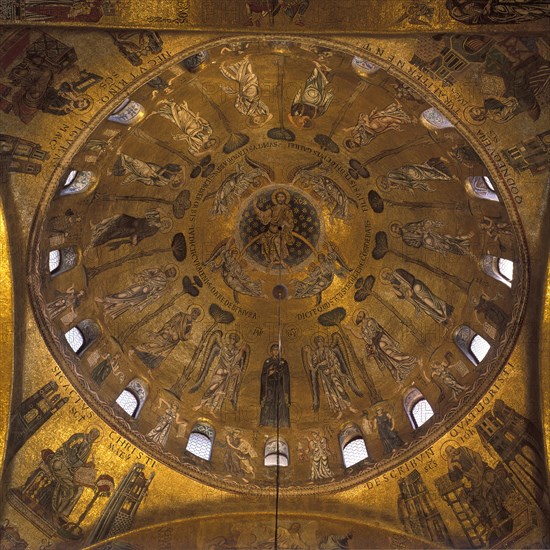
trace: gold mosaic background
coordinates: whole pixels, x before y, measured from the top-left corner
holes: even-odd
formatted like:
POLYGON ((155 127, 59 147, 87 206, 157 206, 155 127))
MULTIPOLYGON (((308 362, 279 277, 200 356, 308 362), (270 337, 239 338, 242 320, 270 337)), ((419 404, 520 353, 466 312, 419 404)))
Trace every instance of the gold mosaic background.
MULTIPOLYGON (((547 25, 543 6, 492 3, 476 21, 457 23, 443 3, 397 3, 391 24, 387 4, 359 8, 331 3, 288 3, 265 13, 243 2, 219 15, 204 2, 164 13, 165 21, 139 18, 134 4, 98 21, 47 18, 2 28, 2 153, 1 289, 4 450, 1 541, 5 548, 123 548, 291 548, 548 547, 547 519, 548 382, 543 359, 548 351, 547 231, 549 43, 541 32, 547 25), (210 154, 216 167, 231 155, 222 150, 229 134, 247 134, 251 139, 240 169, 262 173, 218 225, 214 237, 206 228, 216 222, 207 200, 197 209, 198 263, 206 263, 213 247, 234 229, 248 203, 264 188, 301 191, 324 219, 325 234, 354 269, 357 237, 364 239, 364 226, 331 220, 331 202, 288 176, 291 168, 312 161, 298 152, 278 157, 253 146, 270 141, 265 132, 280 125, 277 95, 278 63, 280 55, 287 55, 283 100, 284 124, 296 134, 295 145, 309 146, 348 169, 351 158, 367 159, 430 131, 440 144, 433 155, 423 150, 374 163, 368 178, 327 174, 360 205, 371 190, 388 200, 417 203, 407 209, 387 203, 379 219, 369 203, 363 215, 373 225, 367 264, 359 276, 378 275, 383 266, 372 257, 376 233, 383 230, 399 252, 456 276, 472 280, 472 264, 489 298, 508 314, 504 337, 494 339, 484 376, 452 373, 459 386, 479 388, 469 393, 427 369, 449 349, 469 367, 468 359, 453 343, 451 330, 463 322, 483 326, 468 291, 449 330, 376 281, 380 301, 370 295, 363 303, 353 297, 359 286, 315 315, 338 306, 348 311, 351 348, 364 361, 385 397, 406 448, 387 449, 370 410, 370 434, 361 413, 375 404, 359 371, 354 372, 364 396, 360 398, 346 385, 354 412, 344 404, 341 417, 328 406, 328 393, 321 384, 317 412, 300 353, 310 338, 287 344, 291 386, 290 427, 280 429, 290 446, 290 465, 282 476, 279 527, 275 541, 274 476, 263 464, 263 441, 276 430, 259 426, 261 373, 276 322, 274 301, 240 294, 237 302, 227 278, 203 265, 209 283, 169 304, 182 287, 182 277, 196 275, 189 235, 194 196, 204 181, 210 193, 236 168, 230 162, 212 176, 190 177, 194 166, 210 154), (269 333, 256 339, 244 320, 237 321, 242 339, 251 347, 250 364, 242 381, 236 414, 228 400, 219 408, 197 408, 211 379, 181 403, 165 449, 153 446, 146 438, 173 399, 164 391, 200 346, 212 302, 222 308, 240 307, 265 314, 269 333), (170 204, 157 203, 172 225, 137 243, 85 252, 98 221, 123 214, 145 216, 150 203, 107 201, 90 206, 90 194, 59 197, 60 182, 75 163, 100 175, 94 192, 173 200, 182 189, 190 192, 189 211, 178 219, 170 204), (178 267, 177 287, 145 311, 123 314, 134 323, 166 302, 170 308, 120 349, 122 382, 115 365, 98 390, 91 373, 106 353, 118 353, 112 339, 132 325, 122 317, 110 321, 98 301, 131 285, 136 273, 150 266, 163 267, 165 259, 178 267), (424 355, 422 365, 400 384, 367 353, 353 330, 352 315, 364 306, 410 355, 424 355), (470 257, 399 245, 389 226, 431 217, 442 220, 453 235, 472 233, 470 257), (167 355, 157 372, 126 354, 144 342, 178 311, 187 312, 193 302, 204 310, 196 330, 167 355), (222 86, 238 89, 218 68, 243 59, 245 43, 271 117, 251 126, 222 86), (453 197, 431 179, 435 194, 418 189, 390 193, 377 185, 380 177, 405 164, 421 164, 433 156, 452 166, 453 197), (286 116, 316 62, 332 71, 328 83, 337 96, 325 112, 316 111, 311 129, 286 116), (406 131, 376 126, 357 154, 344 146, 360 112, 381 111, 396 99, 414 120, 406 131), (164 98, 188 105, 211 123, 217 142, 173 140, 177 126, 155 114, 164 98), (166 256, 120 265, 86 281, 82 270, 168 244, 180 228, 187 239, 187 258, 181 262, 166 256), (344 470, 337 434, 349 421, 358 424, 375 461, 344 470), (63 333, 71 322, 90 317, 108 331, 78 359, 63 343, 63 333), (399 399, 412 381, 433 404, 437 417, 421 431, 413 431, 399 399), (117 394, 135 377, 146 379, 150 393, 136 422, 130 421, 113 407, 117 394), (191 426, 201 418, 217 431, 211 466, 184 453, 191 426), (517 263, 512 290, 485 275, 478 260, 486 252, 501 254, 517 263), (90 293, 74 308, 78 315, 66 322, 48 317, 46 305, 72 286, 90 293), (121 153, 153 163, 164 171, 149 167, 162 186, 140 181, 122 185, 121 153), (47 269, 47 249, 63 245, 81 249, 77 268, 52 278, 47 269), (331 135, 341 150, 336 155, 314 144, 316 134, 328 135, 342 106, 361 82, 374 86, 352 106, 331 135), (126 127, 105 120, 126 96, 142 104, 146 118, 126 127), (502 203, 498 204, 466 194, 464 180, 474 175, 491 175, 502 203), (169 31, 185 10, 188 27, 245 32, 250 14, 254 37, 169 31), (327 439, 332 477, 321 477, 313 455, 315 430, 327 439), (444 353, 431 356, 383 304, 394 305, 399 315, 444 353), (456 127, 436 130, 422 125, 420 114, 435 105, 456 127), (55 24, 156 27, 154 32, 43 28, 55 24), (381 67, 380 72, 359 74, 350 67, 353 54, 381 67), (180 61, 207 48, 211 57, 193 73, 180 61), (52 390, 35 410, 24 410, 24 401, 53 381, 52 390), (226 441, 234 427, 251 446, 236 455, 226 441), (168 144, 175 154, 150 141, 130 141, 136 129, 168 144), (441 204, 455 200, 474 206, 474 212, 443 211, 441 204), (452 158, 453 148, 470 143, 479 157, 452 158), (487 233, 480 222, 488 216, 504 224, 487 233), (328 29, 335 34, 310 42, 303 35, 328 29), (256 45, 257 35, 267 31, 285 34, 256 45), (374 31, 400 32, 404 36, 374 36, 374 31), (70 220, 61 231, 48 220, 70 220), (361 14, 378 14, 366 28, 361 14), (205 94, 222 104, 221 117, 205 94), (361 37, 337 32, 361 28, 361 37), (82 219, 66 214, 68 204, 82 219), (187 80, 196 90, 184 93, 187 80), (193 152, 193 143, 207 149, 193 152), (96 149, 84 147, 95 139, 96 149)), ((388 256, 388 267, 415 273, 438 297, 460 296, 461 290, 424 266, 388 256)), ((317 308, 316 294, 300 299, 292 297, 283 306, 304 334, 314 335, 316 324, 298 314, 317 308)), ((282 276, 258 265, 247 255, 240 264, 269 290, 282 276)), ((321 298, 321 308, 344 286, 347 275, 335 276, 321 298)), ((283 281, 295 293, 291 277, 303 280, 313 271, 305 264, 283 281)))

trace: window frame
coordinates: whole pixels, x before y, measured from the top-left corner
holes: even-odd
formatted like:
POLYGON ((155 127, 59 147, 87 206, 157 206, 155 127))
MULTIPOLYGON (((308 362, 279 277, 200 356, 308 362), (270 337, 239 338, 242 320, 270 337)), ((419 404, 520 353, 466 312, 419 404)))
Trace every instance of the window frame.
POLYGON ((288 467, 290 464, 290 455, 288 443, 285 439, 281 437, 274 436, 267 439, 264 445, 264 466, 269 468, 274 467, 288 467), (285 459, 286 463, 276 458, 274 463, 270 464, 265 463, 271 457, 282 457, 285 459), (271 448, 275 442, 274 450, 271 448))
POLYGON ((126 387, 121 392, 115 401, 115 402, 130 418, 136 419, 141 409, 141 401, 139 397, 135 391, 126 387), (119 400, 125 393, 131 395, 135 400, 136 404, 133 412, 129 413, 119 402, 119 400))
POLYGON ((195 423, 189 434, 186 445, 185 451, 194 456, 202 460, 209 462, 211 461, 214 448, 215 435, 215 431, 214 427, 207 423, 202 421, 195 423), (199 435, 206 439, 209 443, 209 454, 208 458, 198 455, 188 448, 194 434, 199 435))
POLYGON ((489 354, 493 345, 480 334, 464 323, 456 328, 453 334, 453 340, 462 353, 467 357, 472 364, 476 367, 484 361, 489 354), (471 349, 472 342, 477 335, 484 340, 489 346, 489 348, 487 352, 480 361, 471 349))

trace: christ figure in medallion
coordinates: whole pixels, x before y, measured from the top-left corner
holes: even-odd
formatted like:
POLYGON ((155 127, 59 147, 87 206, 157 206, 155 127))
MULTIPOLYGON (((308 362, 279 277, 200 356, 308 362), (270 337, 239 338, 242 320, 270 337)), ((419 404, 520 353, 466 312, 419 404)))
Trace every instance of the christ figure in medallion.
POLYGON ((260 210, 256 204, 254 207, 255 212, 261 222, 266 228, 260 237, 261 251, 264 256, 267 260, 269 267, 276 265, 285 265, 285 261, 290 255, 288 247, 294 243, 295 238, 292 233, 294 228, 294 217, 291 207, 289 206, 290 196, 288 192, 284 190, 274 192, 272 199, 273 205, 265 210, 260 210))

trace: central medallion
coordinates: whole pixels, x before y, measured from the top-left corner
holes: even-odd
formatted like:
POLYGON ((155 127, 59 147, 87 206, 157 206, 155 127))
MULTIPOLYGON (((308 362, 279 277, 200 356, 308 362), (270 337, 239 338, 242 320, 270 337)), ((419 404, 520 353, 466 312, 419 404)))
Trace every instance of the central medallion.
POLYGON ((301 266, 315 255, 321 236, 321 222, 317 211, 310 198, 295 188, 276 186, 268 186, 250 196, 240 216, 239 233, 243 254, 256 265, 269 271, 292 270, 301 266))

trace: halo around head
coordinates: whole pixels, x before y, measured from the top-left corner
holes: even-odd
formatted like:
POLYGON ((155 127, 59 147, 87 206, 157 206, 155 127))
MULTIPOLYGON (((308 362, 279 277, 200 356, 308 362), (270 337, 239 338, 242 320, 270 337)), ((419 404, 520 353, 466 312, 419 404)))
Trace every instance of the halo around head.
POLYGON ((290 199, 290 193, 285 189, 283 188, 279 188, 272 192, 271 199, 272 203, 275 204, 277 203, 276 200, 277 195, 281 194, 285 196, 285 204, 289 205, 290 199))

